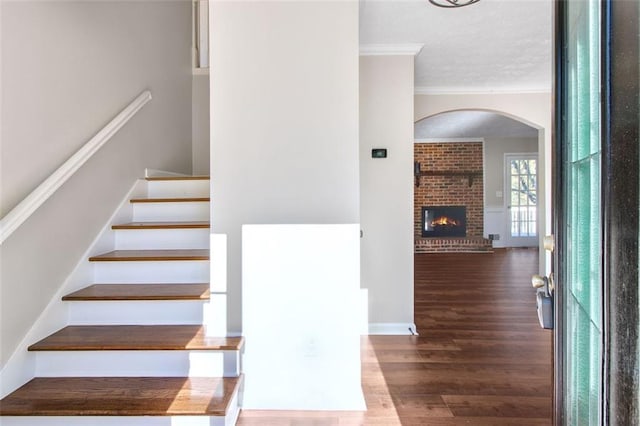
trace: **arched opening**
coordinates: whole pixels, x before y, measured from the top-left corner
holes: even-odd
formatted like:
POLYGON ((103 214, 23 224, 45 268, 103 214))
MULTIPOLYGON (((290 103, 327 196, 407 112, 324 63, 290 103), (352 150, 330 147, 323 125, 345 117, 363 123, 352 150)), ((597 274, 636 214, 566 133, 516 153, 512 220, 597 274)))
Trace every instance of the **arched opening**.
POLYGON ((544 190, 538 178, 544 169, 540 146, 542 136, 540 127, 510 114, 491 110, 465 109, 437 113, 418 120, 414 125, 415 150, 415 190, 414 211, 415 253, 436 252, 445 250, 468 251, 489 251, 493 248, 538 246, 539 236, 544 230, 544 211, 539 199, 544 199, 544 190), (457 206, 465 210, 466 218, 453 223, 463 223, 465 230, 460 230, 445 220, 446 226, 431 226, 432 216, 440 216, 440 211, 449 211, 446 206, 457 206), (442 241, 430 237, 448 235, 440 232, 432 234, 430 229, 448 228, 461 238, 442 241))

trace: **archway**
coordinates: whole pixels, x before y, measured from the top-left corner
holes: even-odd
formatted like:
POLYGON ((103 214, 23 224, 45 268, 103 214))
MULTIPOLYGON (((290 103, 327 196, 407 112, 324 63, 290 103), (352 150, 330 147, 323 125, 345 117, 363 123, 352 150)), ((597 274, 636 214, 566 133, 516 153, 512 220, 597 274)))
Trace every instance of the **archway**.
MULTIPOLYGON (((416 180, 414 217, 416 234, 416 252, 441 251, 440 245, 444 244, 448 250, 453 248, 460 251, 479 251, 488 250, 492 247, 511 247, 538 246, 539 229, 544 230, 544 211, 538 208, 537 165, 542 162, 538 150, 539 129, 522 120, 518 120, 511 115, 494 111, 465 109, 439 113, 416 121, 414 127, 416 164, 431 170, 422 170, 416 180), (428 238, 433 232, 424 229, 425 213, 434 214, 433 210, 425 208, 431 204, 441 205, 459 204, 459 209, 466 210, 466 220, 460 221, 465 239, 442 242, 428 238), (420 188, 420 182, 424 182, 432 187, 427 191, 420 188)), ((449 232, 458 231, 458 226, 449 227, 449 232)))
POLYGON ((492 112, 510 118, 534 128, 538 131, 538 206, 541 216, 539 220, 539 242, 540 258, 539 273, 548 273, 550 269, 551 258, 549 253, 545 253, 542 242, 543 236, 551 233, 551 207, 548 201, 551 196, 551 141, 553 117, 552 112, 552 96, 550 92, 526 92, 524 93, 510 93, 416 94, 414 106, 414 122, 443 113, 457 111, 467 111, 471 110, 492 112))

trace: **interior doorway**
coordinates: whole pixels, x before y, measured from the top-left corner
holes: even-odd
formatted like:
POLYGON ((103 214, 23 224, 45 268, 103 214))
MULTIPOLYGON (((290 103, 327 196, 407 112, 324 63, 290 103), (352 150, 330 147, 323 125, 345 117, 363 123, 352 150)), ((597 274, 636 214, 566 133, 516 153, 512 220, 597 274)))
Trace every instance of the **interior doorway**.
MULTIPOLYGON (((539 129, 500 112, 481 110, 458 110, 436 114, 417 121, 414 125, 415 144, 438 144, 447 143, 456 144, 455 149, 445 150, 446 154, 425 159, 416 157, 421 173, 428 175, 435 170, 441 170, 440 162, 447 163, 446 170, 450 178, 442 181, 428 180, 421 181, 422 191, 433 192, 423 185, 451 187, 463 178, 469 187, 480 184, 480 235, 467 235, 467 237, 481 237, 489 241, 488 245, 492 248, 523 247, 537 247, 539 240, 539 229, 543 229, 544 215, 540 205, 538 174, 542 171, 539 151, 540 137, 539 129), (478 170, 470 170, 466 152, 469 144, 482 144, 481 151, 477 151, 480 176, 473 176, 478 170)), ((416 224, 423 205, 421 200, 415 198, 416 224)), ((481 247, 474 242, 472 249, 476 252, 481 247)))
MULTIPOLYGON (((441 112, 415 122, 415 143, 421 178, 416 189, 434 194, 440 185, 448 191, 480 186, 482 223, 481 236, 490 242, 489 254, 468 253, 466 247, 447 247, 441 252, 415 253, 415 323, 420 334, 430 341, 451 344, 452 352, 422 353, 430 361, 436 361, 441 364, 427 367, 438 373, 458 380, 446 392, 454 392, 464 389, 465 397, 447 402, 466 404, 465 416, 493 415, 518 417, 522 420, 549 424, 552 417, 552 331, 540 328, 535 307, 536 293, 529 283, 543 261, 537 248, 540 234, 544 228, 543 187, 538 178, 545 166, 541 147, 544 143, 544 131, 498 112, 478 110, 441 112), (480 175, 471 177, 473 163, 457 156, 473 152, 473 146, 480 146, 480 175), (468 371, 455 371, 454 367, 474 365, 473 380, 482 385, 473 396, 475 384, 464 381, 470 376, 468 371), (434 178, 429 176, 433 170, 440 170, 439 161, 447 164, 449 176, 434 178), (450 147, 439 151, 420 147, 427 144, 450 147), (486 359, 493 365, 485 370, 481 365, 486 359), (425 153, 440 152, 439 156, 423 157, 425 153), (490 388, 493 395, 482 394, 490 388), (518 407, 518 413, 509 407, 518 407)), ((447 204, 462 205, 465 197, 454 194, 454 201, 446 198, 447 204)), ((424 211, 416 196, 416 211, 424 211)), ((429 203, 427 210, 438 207, 429 203)), ((497 417, 488 421, 498 422, 497 417)))

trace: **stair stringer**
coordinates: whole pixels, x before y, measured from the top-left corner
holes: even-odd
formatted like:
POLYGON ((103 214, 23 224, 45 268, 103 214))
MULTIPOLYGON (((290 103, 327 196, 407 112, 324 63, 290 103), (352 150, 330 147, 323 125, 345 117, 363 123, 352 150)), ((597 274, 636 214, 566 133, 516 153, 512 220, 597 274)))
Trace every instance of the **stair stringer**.
POLYGON ((73 270, 63 282, 46 307, 24 337, 0 372, 0 400, 36 376, 36 357, 34 353, 27 350, 30 345, 38 341, 69 324, 69 304, 62 301, 62 297, 85 286, 89 282, 93 282, 93 265, 86 261, 90 257, 115 248, 115 234, 111 228, 112 224, 131 221, 133 214, 133 207, 129 201, 131 198, 144 196, 147 191, 147 181, 143 179, 138 179, 124 196, 112 215, 90 245, 85 253, 81 256, 73 270))

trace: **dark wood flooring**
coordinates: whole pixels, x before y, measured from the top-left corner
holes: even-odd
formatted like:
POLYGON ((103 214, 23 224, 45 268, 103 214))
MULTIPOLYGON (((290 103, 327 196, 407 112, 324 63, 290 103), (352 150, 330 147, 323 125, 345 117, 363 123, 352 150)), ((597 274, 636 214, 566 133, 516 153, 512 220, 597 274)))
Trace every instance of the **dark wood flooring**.
POLYGON ((511 425, 523 426, 551 424, 552 373, 551 368, 551 332, 539 328, 535 308, 535 294, 530 284, 530 276, 537 271, 537 249, 499 250, 492 254, 417 254, 415 260, 415 318, 420 336, 370 336, 362 338, 362 384, 368 408, 367 412, 320 412, 242 411, 237 425, 463 425, 486 426, 511 425))

